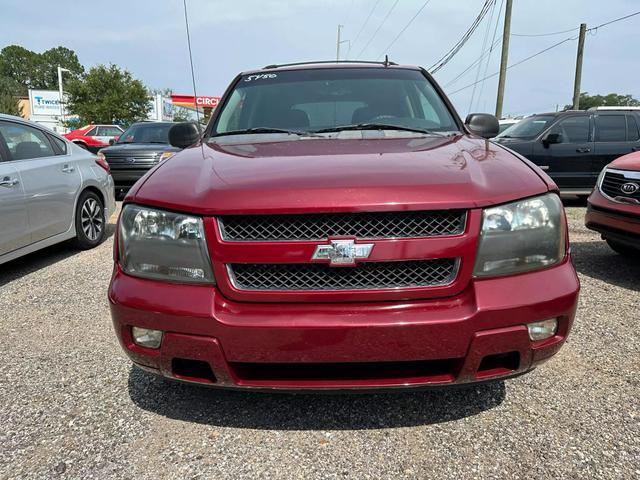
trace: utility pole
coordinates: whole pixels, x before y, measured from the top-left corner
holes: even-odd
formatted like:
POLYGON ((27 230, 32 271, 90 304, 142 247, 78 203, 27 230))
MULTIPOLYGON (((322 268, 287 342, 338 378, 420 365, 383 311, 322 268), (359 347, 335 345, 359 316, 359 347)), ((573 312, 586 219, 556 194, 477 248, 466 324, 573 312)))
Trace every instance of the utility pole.
POLYGON ((582 70, 584 47, 586 32, 586 24, 582 23, 580 26, 577 54, 574 86, 573 103, 573 110, 579 110, 581 83, 582 70))
POLYGON ((507 69, 511 22, 512 8, 512 4, 513 0, 507 0, 506 4, 504 24, 500 71, 499 75, 499 79, 495 114, 497 118, 501 118, 502 116, 503 103, 507 69))
POLYGON ((58 79, 59 95, 59 99, 60 109, 63 127, 64 132, 65 112, 64 95, 63 91, 62 76, 62 72, 70 72, 70 70, 58 66, 57 69, 58 79))
POLYGON ((337 29, 337 34, 336 53, 336 61, 340 61, 340 47, 342 42, 341 41, 341 30, 343 26, 343 25, 338 24, 337 29))

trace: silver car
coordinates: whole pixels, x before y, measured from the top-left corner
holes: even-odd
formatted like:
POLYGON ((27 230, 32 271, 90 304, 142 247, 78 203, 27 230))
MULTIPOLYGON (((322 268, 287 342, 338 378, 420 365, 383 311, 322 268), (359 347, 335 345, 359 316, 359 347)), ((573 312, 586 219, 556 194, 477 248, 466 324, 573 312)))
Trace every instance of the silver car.
POLYGON ((79 249, 89 249, 101 243, 105 237, 106 222, 115 210, 114 184, 107 164, 94 155, 47 129, 36 124, 17 117, 0 114, 0 264, 56 243, 72 239, 79 249))

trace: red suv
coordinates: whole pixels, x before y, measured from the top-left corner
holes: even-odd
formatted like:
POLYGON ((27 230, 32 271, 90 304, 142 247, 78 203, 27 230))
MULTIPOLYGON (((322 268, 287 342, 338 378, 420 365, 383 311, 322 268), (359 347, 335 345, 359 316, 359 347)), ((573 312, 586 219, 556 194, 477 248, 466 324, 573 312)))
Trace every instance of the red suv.
POLYGON ((599 176, 596 188, 589 198, 586 219, 586 228, 599 232, 611 248, 622 255, 636 257, 640 256, 640 152, 622 156, 605 167, 599 176))
POLYGON ((538 167, 503 147, 485 140, 497 134, 498 122, 492 115, 473 114, 463 123, 436 82, 424 69, 387 63, 325 63, 272 66, 236 76, 201 136, 194 124, 177 124, 170 132, 171 144, 184 150, 154 168, 134 186, 125 199, 117 230, 114 270, 109 292, 113 322, 123 349, 138 367, 175 379, 216 386, 274 389, 374 389, 388 387, 440 386, 506 378, 527 372, 556 353, 570 333, 580 286, 568 252, 567 224, 556 186, 538 167))

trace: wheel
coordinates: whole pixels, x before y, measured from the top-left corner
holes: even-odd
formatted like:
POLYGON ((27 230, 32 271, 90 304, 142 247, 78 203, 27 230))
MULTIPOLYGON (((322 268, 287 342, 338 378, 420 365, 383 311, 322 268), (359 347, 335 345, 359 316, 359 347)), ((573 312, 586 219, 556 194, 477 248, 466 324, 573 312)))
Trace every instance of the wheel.
POLYGON ((92 248, 100 244, 105 239, 105 216, 103 203, 95 193, 90 191, 84 191, 80 196, 76 209, 75 216, 76 235, 75 242, 76 247, 83 250, 92 248))
POLYGON ((619 254, 625 256, 632 257, 636 257, 640 254, 640 250, 614 241, 609 239, 605 239, 610 248, 619 254))

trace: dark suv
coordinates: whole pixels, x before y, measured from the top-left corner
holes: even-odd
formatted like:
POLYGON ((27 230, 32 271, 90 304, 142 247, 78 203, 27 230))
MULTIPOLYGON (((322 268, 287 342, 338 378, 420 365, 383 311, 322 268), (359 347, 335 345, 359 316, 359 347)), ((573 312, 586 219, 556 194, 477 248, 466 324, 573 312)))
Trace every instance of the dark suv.
POLYGON ((158 163, 174 155, 179 149, 169 144, 168 131, 175 124, 171 122, 142 122, 132 124, 111 146, 103 148, 99 151, 98 156, 109 164, 115 185, 116 194, 120 196, 126 193, 132 185, 158 163))
POLYGON ((495 141, 526 157, 548 173, 564 193, 588 195, 594 187, 599 174, 606 165, 621 156, 640 149, 640 110, 605 107, 600 107, 582 111, 568 111, 533 115, 512 126, 496 137, 495 141))

